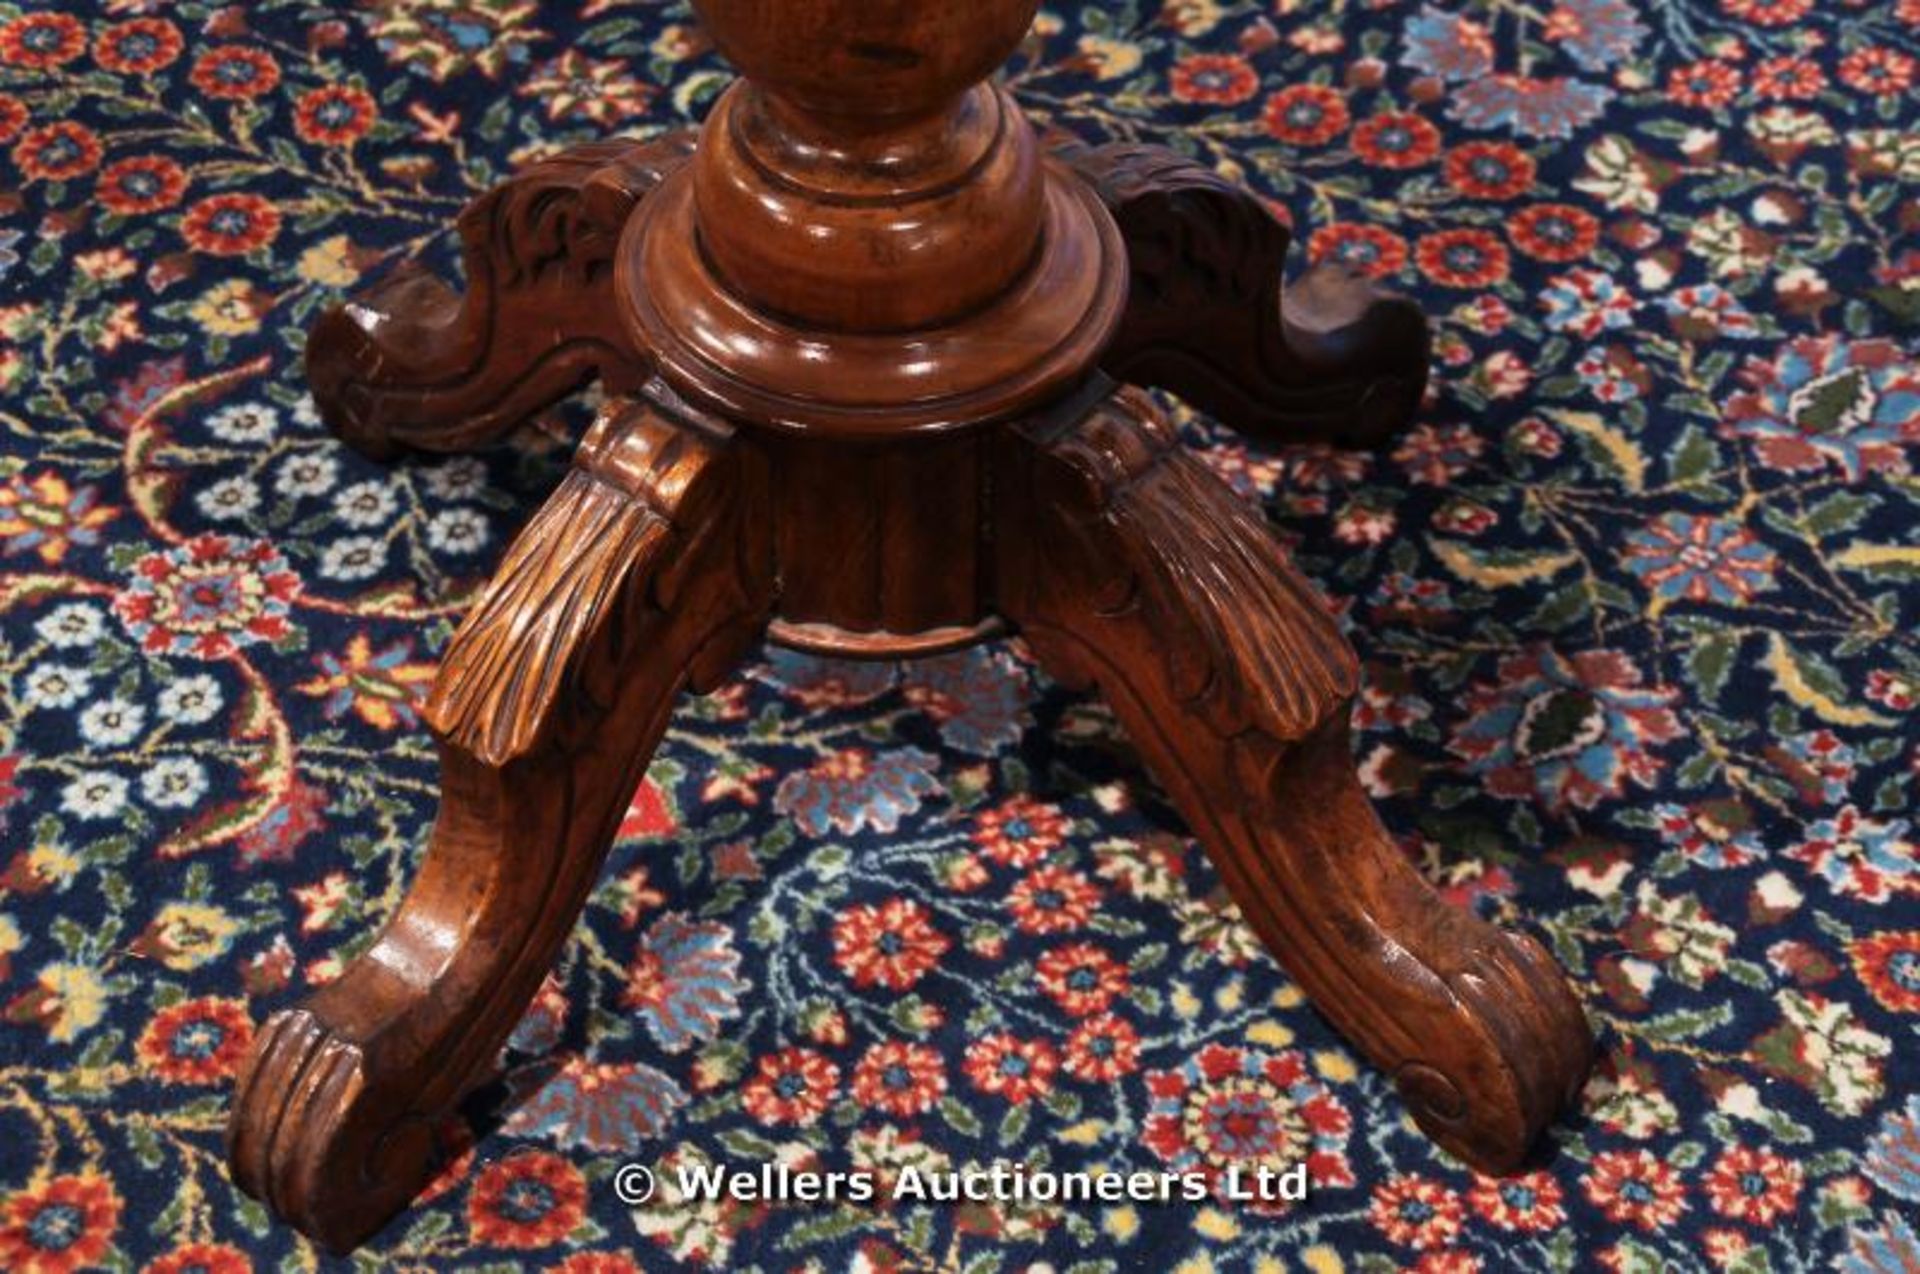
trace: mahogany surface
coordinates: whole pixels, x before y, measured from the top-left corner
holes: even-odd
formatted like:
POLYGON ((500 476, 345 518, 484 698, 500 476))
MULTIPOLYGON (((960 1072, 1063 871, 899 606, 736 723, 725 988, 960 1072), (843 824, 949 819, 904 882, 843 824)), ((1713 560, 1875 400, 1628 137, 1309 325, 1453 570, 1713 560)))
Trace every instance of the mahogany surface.
POLYGON ((437 1137, 462 1098, 481 1082, 569 932, 680 692, 713 690, 762 636, 808 650, 899 659, 1018 631, 1053 675, 1107 697, 1267 947, 1359 1051, 1396 1080, 1422 1128, 1474 1168, 1512 1170, 1585 1080, 1592 1043, 1577 1001, 1543 947, 1444 904, 1388 838, 1356 778, 1346 731, 1359 666, 1319 599, 1260 516, 1187 453, 1137 384, 1161 387, 1261 438, 1376 445, 1405 424, 1425 389, 1429 333, 1416 306, 1334 266, 1281 286, 1289 235, 1253 196, 1169 152, 1133 146, 1041 148, 1009 96, 982 81, 1026 32, 1036 0, 914 6, 855 0, 706 0, 696 5, 719 46, 745 73, 698 134, 594 143, 536 163, 472 204, 460 220, 468 291, 407 268, 322 317, 310 337, 308 372, 326 420, 369 454, 475 448, 596 376, 611 392, 568 477, 524 530, 448 649, 425 713, 443 755, 443 803, 418 880, 373 945, 334 982, 264 1026, 240 1078, 228 1135, 234 1180, 329 1249, 348 1251, 405 1208, 441 1160, 437 1137))

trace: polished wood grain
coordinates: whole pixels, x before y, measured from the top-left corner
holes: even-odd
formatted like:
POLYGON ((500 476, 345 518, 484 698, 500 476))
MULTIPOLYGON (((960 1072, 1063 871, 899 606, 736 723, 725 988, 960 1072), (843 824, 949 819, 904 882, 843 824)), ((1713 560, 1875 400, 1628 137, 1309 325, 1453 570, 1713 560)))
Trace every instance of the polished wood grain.
POLYGON ((1041 148, 1010 96, 982 80, 1028 29, 1034 0, 922 6, 854 0, 698 0, 718 46, 748 74, 719 101, 699 136, 592 144, 531 165, 461 217, 467 293, 405 268, 318 322, 307 355, 316 400, 340 436, 371 454, 476 447, 596 375, 611 394, 566 480, 521 534, 448 650, 426 710, 443 759, 442 809, 417 880, 375 940, 336 980, 265 1024, 240 1080, 228 1133, 238 1184, 330 1249, 348 1251, 403 1208, 442 1157, 441 1131, 495 1058, 570 930, 679 693, 713 688, 759 637, 842 657, 907 659, 1018 631, 1056 676, 1105 695, 1265 945, 1355 1046, 1398 1084, 1420 1125, 1461 1160, 1489 1172, 1513 1169, 1586 1076, 1592 1043, 1576 1000, 1540 944, 1445 905, 1396 848, 1355 778, 1346 720, 1360 681, 1355 656, 1269 526, 1188 454, 1136 383, 1175 391, 1229 425, 1268 439, 1378 446, 1406 424, 1426 387, 1429 335, 1417 307, 1336 266, 1282 284, 1290 236, 1255 197, 1183 158, 1142 146, 1041 148))

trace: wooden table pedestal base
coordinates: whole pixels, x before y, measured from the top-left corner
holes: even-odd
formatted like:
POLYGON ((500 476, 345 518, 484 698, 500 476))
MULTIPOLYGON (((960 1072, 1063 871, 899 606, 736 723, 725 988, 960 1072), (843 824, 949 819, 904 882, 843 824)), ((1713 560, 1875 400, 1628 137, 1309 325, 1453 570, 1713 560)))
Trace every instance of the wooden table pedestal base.
POLYGON ((1378 444, 1406 422, 1424 388, 1429 340, 1418 309, 1338 267, 1318 266, 1280 293, 1288 234, 1253 197, 1166 151, 1072 146, 1046 156, 1004 93, 975 83, 1024 31, 1032 0, 874 7, 859 0, 711 0, 698 6, 723 50, 748 72, 700 135, 592 145, 531 166, 463 215, 467 294, 408 268, 321 320, 308 351, 313 390, 330 425, 367 453, 475 448, 598 375, 610 396, 562 484, 524 530, 449 647, 425 712, 442 752, 443 806, 417 880, 374 944, 332 982, 264 1027, 240 1078, 229 1134, 234 1180, 332 1250, 350 1250, 403 1208, 436 1171, 441 1131, 498 1055, 571 930, 680 692, 713 690, 762 638, 853 657, 903 658, 1017 631, 1053 676, 1103 693, 1271 953, 1360 1052, 1397 1082, 1421 1128, 1476 1169, 1510 1171, 1584 1082, 1592 1046, 1578 1003, 1543 947, 1442 903, 1384 831, 1356 778, 1347 730, 1359 670, 1349 647, 1260 514, 1188 453, 1136 383, 1173 390, 1231 425, 1268 439, 1378 444), (793 50, 759 36, 770 9, 797 23, 793 50))

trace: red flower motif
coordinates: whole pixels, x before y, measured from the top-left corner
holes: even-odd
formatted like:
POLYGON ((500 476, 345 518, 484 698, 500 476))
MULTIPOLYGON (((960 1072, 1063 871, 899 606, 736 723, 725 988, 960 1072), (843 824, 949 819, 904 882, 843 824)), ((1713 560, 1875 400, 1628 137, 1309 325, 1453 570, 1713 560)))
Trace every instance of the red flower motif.
POLYGON ((175 548, 148 554, 136 562, 130 584, 114 599, 113 610, 145 651, 212 659, 228 658, 242 645, 283 640, 290 631, 290 602, 299 590, 299 580, 269 542, 205 534, 175 548))
POLYGON ((1468 142, 1449 151, 1443 166, 1444 178, 1459 192, 1469 197, 1493 200, 1511 199, 1531 188, 1537 171, 1535 161, 1517 146, 1501 142, 1468 142))
POLYGON ((890 1039, 869 1049, 856 1067, 851 1083, 852 1095, 861 1105, 898 1116, 909 1117, 929 1111, 948 1089, 941 1054, 929 1046, 890 1039))
POLYGON ((631 1258, 623 1254, 610 1252, 584 1252, 574 1254, 553 1268, 553 1274, 641 1274, 631 1258))
POLYGON ((1373 278, 1382 278, 1396 273, 1404 267, 1408 258, 1408 248, 1402 237, 1376 226, 1344 222, 1333 222, 1316 231, 1309 243, 1309 257, 1315 263, 1331 260, 1347 266, 1373 278))
POLYGON ((1046 867, 1032 873, 1015 886, 1009 895, 1008 905, 1020 930, 1031 933, 1049 933, 1069 931, 1084 926, 1091 916, 1100 896, 1098 888, 1082 874, 1060 867, 1046 867))
POLYGON ((86 49, 85 27, 78 20, 65 14, 43 13, 16 18, 0 26, 0 64, 32 70, 45 70, 60 66, 77 59, 86 49))
POLYGON ((350 146, 368 133, 376 117, 376 106, 372 97, 362 89, 341 85, 330 85, 308 92, 300 98, 295 111, 294 125, 296 133, 308 143, 340 147, 350 146))
POLYGON ((1884 932, 1853 940, 1848 949, 1858 977, 1877 1001, 1895 1012, 1920 1013, 1920 929, 1901 932, 1884 932))
POLYGON ((522 1152, 487 1167, 477 1176, 468 1199, 469 1230, 474 1243, 511 1248, 534 1248, 556 1243, 578 1227, 584 1218, 588 1190, 579 1169, 564 1159, 546 1152, 522 1152))
POLYGON ((916 901, 897 897, 880 904, 860 904, 843 911, 833 925, 834 961, 857 987, 881 986, 894 991, 905 991, 919 981, 951 947, 951 940, 933 927, 929 911, 916 901))
POLYGON ((1001 1096, 1011 1103, 1021 1104, 1051 1091, 1053 1078, 1060 1066, 1055 1048, 1044 1039, 1021 1040, 1008 1033, 998 1033, 976 1041, 965 1052, 963 1066, 970 1081, 983 1092, 1001 1096))
POLYGON ((1826 86, 1825 74, 1818 64, 1806 58, 1791 56, 1780 56, 1763 60, 1754 66, 1751 81, 1754 91, 1762 97, 1778 100, 1811 100, 1826 86))
POLYGON ((838 1065, 812 1049, 791 1047, 762 1058, 758 1065, 758 1074, 743 1086, 741 1093, 744 1108, 762 1123, 807 1126, 815 1123, 831 1104, 837 1092, 840 1075, 838 1065))
POLYGON ((108 1253, 123 1205, 109 1183, 99 1176, 90 1174, 57 1176, 43 1185, 20 1190, 8 1198, 0 1215, 0 1268, 25 1274, 64 1274, 99 1264, 108 1253))
POLYGON ((164 155, 130 157, 116 161, 101 171, 97 180, 96 195, 103 206, 110 212, 126 215, 157 211, 175 205, 184 193, 187 183, 186 175, 177 163, 164 155))
POLYGON ((176 1248, 145 1266, 141 1274, 250 1274, 254 1267, 246 1254, 234 1247, 225 1244, 191 1243, 176 1248))
POLYGON ((227 100, 251 100, 271 91, 280 84, 281 74, 277 61, 263 51, 252 47, 228 46, 211 50, 197 59, 190 74, 191 83, 208 97, 227 100))
POLYGON ((1763 1227, 1795 1209, 1804 1176, 1799 1162, 1768 1151, 1735 1145, 1722 1154, 1702 1182, 1712 1208, 1718 1214, 1763 1227))
POLYGON ((278 236, 282 216, 273 204, 257 195, 229 193, 211 196, 196 203, 187 213, 182 223, 182 233, 190 247, 198 251, 220 256, 242 256, 264 247, 278 236))
POLYGON ((1458 1194, 1439 1183, 1417 1175, 1395 1177, 1374 1189, 1369 1210, 1371 1221, 1390 1242, 1418 1249, 1444 1246, 1457 1235, 1462 1225, 1464 1207, 1458 1194))
POLYGON ((1555 263, 1566 263, 1581 259, 1589 253, 1599 241, 1599 221, 1582 209, 1567 204, 1540 204, 1522 210, 1510 223, 1510 234, 1521 251, 1540 260, 1555 263))
POLYGON ((1478 1177, 1468 1194, 1467 1201, 1476 1213, 1501 1229, 1536 1233, 1557 1230, 1564 1222, 1563 1192, 1558 1182, 1543 1170, 1520 1176, 1505 1178, 1478 1177))
POLYGON ((15 97, 5 94, 0 94, 0 144, 12 141, 23 129, 30 117, 30 113, 24 104, 15 97))
POLYGON ((15 146, 12 157, 28 180, 63 181, 85 174, 97 166, 102 156, 102 147, 96 134, 86 126, 70 121, 62 121, 28 131, 15 146))
POLYGON ((138 1039, 135 1052, 144 1066, 165 1082, 192 1084, 217 1084, 234 1076, 254 1037, 253 1024, 244 1002, 236 999, 205 998, 178 1003, 159 1012, 138 1039))
POLYGON ((1890 97, 1907 92, 1913 86, 1916 60, 1903 52, 1877 46, 1871 46, 1854 51, 1842 60, 1837 69, 1838 78, 1853 89, 1875 96, 1890 97))
POLYGON ((1002 866, 1024 868, 1036 865, 1065 840, 1071 824, 1055 807, 1035 800, 1030 796, 1021 793, 976 817, 971 839, 989 859, 1002 866))
POLYGON ((1250 99, 1258 90, 1260 80, 1245 57, 1233 54, 1189 55, 1173 67, 1169 78, 1173 96, 1180 101, 1221 105, 1236 105, 1250 99))
POLYGON ((1730 16, 1747 21, 1759 26, 1785 26, 1799 21, 1812 9, 1812 0, 1721 0, 1721 9, 1730 16))
POLYGON ((1669 99, 1680 105, 1712 110, 1720 109, 1733 101, 1740 89, 1740 74, 1737 68, 1728 63, 1711 60, 1702 60, 1675 68, 1670 75, 1666 89, 1669 99))
POLYGON ((146 75, 173 63, 184 50, 183 38, 173 22, 158 18, 136 18, 111 25, 99 33, 94 44, 94 59, 104 70, 120 74, 146 75))
POLYGON ((1346 130, 1350 122, 1350 114, 1343 95, 1336 90, 1322 85, 1302 84, 1283 89, 1269 98, 1263 113, 1263 124, 1267 131, 1278 140, 1300 146, 1322 145, 1332 140, 1346 130))
POLYGON ((1479 1274, 1483 1267, 1477 1256, 1458 1248, 1423 1254, 1409 1269, 1409 1274, 1479 1274))
POLYGON ((1102 1013, 1082 1021, 1070 1035, 1064 1047, 1064 1068, 1071 1077, 1089 1083, 1109 1082, 1134 1072, 1139 1067, 1139 1036, 1130 1023, 1110 1013, 1102 1013))
POLYGON ((1676 1222, 1686 1208, 1683 1185, 1675 1169, 1646 1150, 1606 1151, 1595 1156, 1585 1180, 1585 1192, 1611 1222, 1633 1224, 1645 1232, 1653 1232, 1676 1222))
POLYGON ((1115 997, 1125 994, 1129 986, 1129 970, 1098 946, 1082 942, 1067 945, 1049 952, 1037 962, 1037 978, 1040 988, 1070 1016, 1080 1017, 1105 1011, 1115 997))
POLYGON ((1503 281, 1509 274, 1510 258, 1507 249, 1495 235, 1486 230, 1461 228, 1424 235, 1416 245, 1416 261, 1421 271, 1438 283, 1459 288, 1481 288, 1503 281))
POLYGON ((1367 164, 1391 169, 1411 169, 1431 162, 1440 152, 1440 132, 1430 121, 1410 112, 1387 112, 1372 117, 1353 129, 1352 144, 1355 151, 1367 164))

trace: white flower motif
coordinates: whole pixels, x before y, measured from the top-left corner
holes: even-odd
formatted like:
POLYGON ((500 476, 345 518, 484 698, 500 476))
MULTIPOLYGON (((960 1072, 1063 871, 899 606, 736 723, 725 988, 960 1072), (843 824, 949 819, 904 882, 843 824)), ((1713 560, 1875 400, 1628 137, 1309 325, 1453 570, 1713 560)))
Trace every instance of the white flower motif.
POLYGON ((26 706, 45 708, 71 708, 80 702, 91 690, 92 673, 87 668, 50 664, 37 667, 24 676, 21 697, 26 706))
POLYGON ((233 444, 255 444, 267 441, 278 431, 280 421, 278 411, 267 403, 235 405, 222 410, 209 418, 207 424, 210 431, 219 439, 233 444))
POLYGON ((196 497, 196 505, 203 515, 214 520, 241 520, 256 510, 261 502, 257 485, 248 478, 235 476, 218 481, 207 488, 196 497))
POLYGON ((464 508, 453 508, 438 513, 428 523, 426 535, 429 546, 435 550, 455 554, 470 554, 483 548, 490 537, 486 520, 475 511, 464 508))
POLYGON ((340 539, 331 544, 323 554, 318 573, 327 578, 342 581, 364 580, 376 576, 386 564, 388 547, 385 541, 375 537, 358 536, 340 539))
POLYGON ((470 499, 481 493, 486 483, 486 469, 484 464, 473 456, 454 457, 427 470, 423 478, 428 491, 437 498, 452 501, 470 499))
POLYGON ((390 484, 378 479, 357 483, 340 491, 333 501, 335 514, 344 525, 357 528, 370 528, 382 525, 392 518, 399 504, 390 484))
POLYGON ((100 641, 104 634, 103 613, 97 608, 87 604, 71 603, 59 607, 45 615, 36 625, 36 633, 52 647, 70 649, 90 647, 100 641))
POLYGON ((217 680, 209 674, 196 674, 171 681, 160 693, 157 705, 159 715, 164 719, 180 724, 191 725, 202 724, 212 719, 224 705, 224 696, 217 680))
POLYGON ((142 775, 140 783, 142 797, 151 805, 161 808, 189 808, 207 793, 209 785, 206 769, 195 759, 184 757, 175 757, 160 761, 142 775))
POLYGON ((80 716, 79 727, 82 737, 92 746, 105 748, 124 746, 138 738, 145 725, 146 711, 142 705, 115 697, 90 705, 80 716))
POLYGON ((282 464, 274 484, 275 490, 282 495, 294 499, 325 494, 332 489, 338 480, 338 462, 333 456, 324 454, 307 454, 293 456, 282 464))
POLYGON ((91 771, 82 774, 64 787, 61 794, 61 807, 70 814, 81 819, 106 819, 118 816, 127 805, 128 782, 118 774, 102 771, 91 771))

